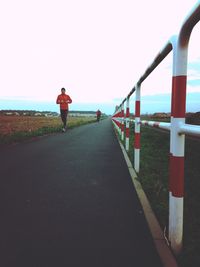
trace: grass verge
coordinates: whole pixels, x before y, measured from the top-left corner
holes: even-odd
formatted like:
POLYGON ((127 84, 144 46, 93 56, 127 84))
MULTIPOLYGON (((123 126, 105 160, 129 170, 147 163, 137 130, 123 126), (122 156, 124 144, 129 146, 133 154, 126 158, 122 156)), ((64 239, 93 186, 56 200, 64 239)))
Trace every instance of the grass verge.
MULTIPOLYGON (((169 149, 169 133, 153 129, 155 128, 145 127, 141 127, 141 155, 139 179, 157 217, 163 230, 168 226, 168 179, 169 149)), ((195 267, 200 266, 200 257, 199 253, 200 247, 200 193, 199 195, 200 181, 199 177, 200 169, 199 161, 200 149, 200 141, 192 138, 186 138, 185 153, 185 185, 184 208, 184 244, 183 251, 177 259, 180 266, 183 267, 188 267, 190 266, 195 267)), ((129 156, 132 162, 134 159, 133 146, 131 145, 129 156)), ((132 133, 129 142, 133 145, 134 137, 132 133)), ((133 133, 133 127, 130 131, 133 133)))
MULTIPOLYGON (((4 134, 0 133, 0 144, 6 144, 22 142, 31 138, 45 135, 55 133, 61 132, 62 125, 59 118, 56 121, 54 120, 51 127, 48 119, 37 126, 37 120, 36 122, 34 121, 35 126, 34 124, 33 131, 32 129, 22 130, 14 130, 7 134, 4 134)), ((68 125, 68 129, 69 129, 86 124, 95 122, 97 120, 93 119, 84 117, 79 117, 81 118, 75 118, 69 119, 68 125)), ((29 122, 30 126, 33 121, 31 117, 29 122)))

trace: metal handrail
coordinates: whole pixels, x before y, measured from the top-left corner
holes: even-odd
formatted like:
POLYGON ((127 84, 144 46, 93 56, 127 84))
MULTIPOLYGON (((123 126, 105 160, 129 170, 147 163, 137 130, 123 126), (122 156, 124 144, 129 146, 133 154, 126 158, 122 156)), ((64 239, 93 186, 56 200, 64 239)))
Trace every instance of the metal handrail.
POLYGON ((128 152, 129 146, 129 127, 130 119, 129 104, 130 98, 135 91, 135 116, 134 161, 134 167, 137 173, 139 172, 140 162, 140 125, 148 124, 149 126, 162 128, 170 131, 170 144, 169 189, 169 240, 174 253, 179 254, 182 248, 183 236, 183 211, 184 189, 184 154, 185 134, 200 136, 200 126, 185 124, 186 89, 187 73, 187 67, 188 45, 191 33, 194 27, 200 21, 200 0, 196 4, 188 14, 183 22, 177 35, 173 35, 167 42, 151 63, 119 106, 113 116, 113 121, 121 135, 121 139, 124 140, 124 133, 126 129, 126 149, 128 152), (145 121, 141 121, 140 116, 140 104, 141 98, 140 94, 141 88, 143 82, 165 58, 172 50, 173 54, 173 72, 172 83, 171 118, 171 122, 169 123, 145 121), (126 112, 126 119, 124 112, 124 104, 127 103, 126 112))

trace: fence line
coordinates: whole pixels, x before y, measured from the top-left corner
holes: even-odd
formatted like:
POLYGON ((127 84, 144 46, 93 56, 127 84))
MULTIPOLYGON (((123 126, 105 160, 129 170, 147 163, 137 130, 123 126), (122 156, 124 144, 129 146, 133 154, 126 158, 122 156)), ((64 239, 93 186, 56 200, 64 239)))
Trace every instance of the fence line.
POLYGON ((182 248, 183 236, 183 212, 184 190, 184 156, 185 134, 200 136, 200 126, 194 125, 189 125, 185 123, 186 103, 187 64, 188 50, 188 44, 193 27, 200 21, 200 1, 198 1, 185 19, 178 34, 171 37, 163 48, 158 54, 130 92, 117 109, 112 118, 115 125, 121 135, 121 139, 124 140, 124 121, 126 121, 126 150, 129 151, 129 127, 130 117, 129 106, 130 98, 135 91, 135 117, 134 122, 135 126, 134 133, 134 167, 137 173, 139 172, 140 164, 140 125, 147 125, 171 131, 170 132, 170 148, 169 179, 169 236, 168 236, 172 249, 175 254, 179 254, 182 248), (171 123, 145 121, 141 121, 140 118, 141 87, 142 83, 165 58, 173 50, 173 66, 172 87, 171 110, 171 123), (124 115, 124 105, 125 101, 127 106, 126 119, 124 115))

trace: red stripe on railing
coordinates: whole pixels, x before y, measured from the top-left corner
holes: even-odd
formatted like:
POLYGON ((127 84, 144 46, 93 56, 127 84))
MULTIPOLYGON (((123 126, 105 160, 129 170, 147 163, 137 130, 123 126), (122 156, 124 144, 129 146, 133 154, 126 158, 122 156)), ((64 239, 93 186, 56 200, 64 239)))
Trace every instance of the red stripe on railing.
MULTIPOLYGON (((124 109, 122 109, 121 114, 121 119, 125 118, 124 117, 124 109)), ((123 133, 124 131, 124 122, 123 124, 121 120, 121 129, 123 133)))
POLYGON ((140 149, 140 133, 135 133, 134 146, 135 149, 140 149))
POLYGON ((160 122, 155 122, 153 125, 153 127, 159 128, 159 126, 160 122))
POLYGON ((180 157, 174 156, 171 154, 170 155, 170 165, 169 174, 170 174, 169 181, 169 191, 173 193, 171 194, 175 197, 183 197, 184 193, 184 157, 180 157))
POLYGON ((187 77, 185 76, 176 76, 172 78, 172 116, 175 118, 184 118, 185 116, 186 98, 186 85, 187 77))
POLYGON ((129 128, 126 128, 126 137, 129 138, 130 137, 130 133, 129 128))
POLYGON ((140 101, 135 101, 135 117, 140 117, 140 101))
POLYGON ((114 123, 119 127, 121 126, 120 122, 113 118, 114 123))
POLYGON ((130 109, 128 108, 126 108, 126 117, 129 118, 130 114, 130 109))

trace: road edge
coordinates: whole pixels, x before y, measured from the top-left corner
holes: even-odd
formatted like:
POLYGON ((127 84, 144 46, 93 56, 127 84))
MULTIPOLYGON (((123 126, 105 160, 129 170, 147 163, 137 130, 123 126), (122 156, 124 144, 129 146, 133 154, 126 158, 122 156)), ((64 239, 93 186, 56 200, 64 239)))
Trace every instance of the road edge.
POLYGON ((145 217, 147 221, 152 237, 157 251, 160 257, 163 267, 178 267, 177 261, 176 260, 173 254, 167 244, 160 226, 158 221, 153 211, 146 195, 139 180, 130 160, 126 151, 124 147, 117 136, 117 138, 124 156, 133 184, 141 204, 144 212, 145 217))

